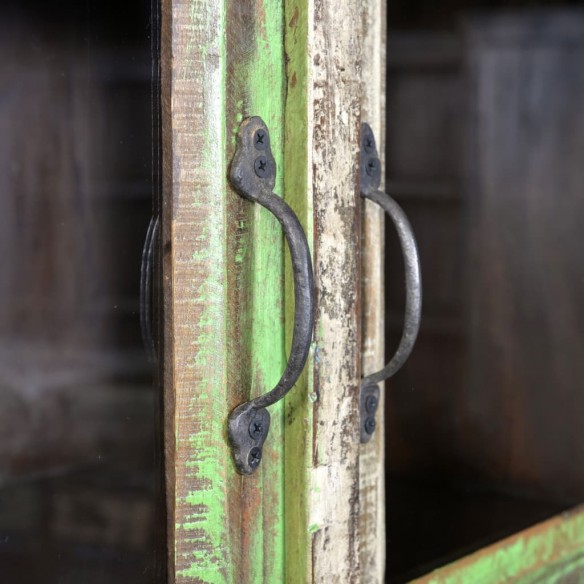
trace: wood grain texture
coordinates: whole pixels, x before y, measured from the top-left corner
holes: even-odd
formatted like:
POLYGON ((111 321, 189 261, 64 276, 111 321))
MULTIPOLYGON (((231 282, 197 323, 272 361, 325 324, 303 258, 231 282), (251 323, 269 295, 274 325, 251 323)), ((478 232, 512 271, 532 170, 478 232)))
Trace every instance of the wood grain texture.
POLYGON ((584 347, 583 319, 584 267, 581 256, 584 213, 584 175, 581 162, 584 143, 584 12, 535 13, 530 19, 519 15, 474 21, 469 30, 469 58, 472 93, 472 137, 471 182, 469 190, 470 296, 468 333, 470 349, 467 385, 462 414, 466 433, 466 459, 471 469, 489 481, 566 500, 581 500, 584 495, 584 466, 573 462, 584 458, 584 428, 581 417, 584 406, 582 387, 584 347))
POLYGON ((300 490, 295 493, 287 490, 286 508, 299 510, 287 533, 287 540, 295 547, 287 551, 288 580, 292 582, 357 582, 361 579, 358 540, 359 479, 358 393, 360 374, 360 272, 359 268, 360 204, 357 182, 361 87, 361 34, 361 9, 354 4, 325 1, 310 2, 288 1, 286 5, 286 35, 288 93, 286 127, 286 197, 305 222, 313 246, 317 306, 314 345, 305 387, 287 401, 286 456, 288 460, 293 450, 301 465, 296 480, 300 490))
MULTIPOLYGON (((368 584, 385 582, 385 484, 384 453, 385 449, 384 414, 384 384, 380 384, 380 400, 378 409, 377 428, 373 439, 360 447, 359 464, 360 504, 359 543, 360 547, 361 581, 368 584)), ((362 372, 364 376, 379 370, 385 365, 384 346, 384 264, 385 218, 383 210, 369 201, 362 201, 362 264, 361 268, 362 288, 362 372)), ((378 0, 368 0, 362 3, 363 12, 362 95, 361 120, 370 124, 376 136, 383 169, 385 142, 385 66, 386 44, 386 4, 378 0)))
POLYGON ((361 7, 330 2, 225 1, 167 0, 163 6, 164 265, 166 290, 165 375, 167 418, 167 467, 171 582, 360 582, 359 531, 359 382, 361 375, 361 276, 360 272, 361 200, 357 188, 361 90, 361 7), (261 115, 270 128, 272 148, 278 165, 277 193, 283 194, 303 223, 313 251, 318 308, 312 352, 305 373, 286 399, 285 409, 272 408, 272 424, 261 467, 252 478, 235 475, 225 435, 225 418, 232 407, 272 387, 283 367, 293 325, 291 270, 280 227, 266 211, 246 202, 229 189, 225 178, 240 120, 251 115, 261 115))
POLYGON ((555 584, 574 582, 582 582, 584 578, 584 559, 582 553, 584 545, 584 509, 579 507, 481 550, 465 558, 413 581, 417 584, 487 584, 494 582, 503 582, 513 584, 534 584, 538 583, 555 584))
POLYGON ((232 582, 232 563, 228 521, 229 480, 234 481, 234 470, 223 462, 231 456, 224 435, 224 421, 220 415, 211 415, 211 411, 227 412, 229 407, 226 383, 226 292, 225 223, 226 208, 225 139, 223 84, 225 62, 223 41, 225 28, 223 6, 216 2, 165 1, 162 7, 163 207, 162 237, 164 254, 163 278, 165 288, 164 305, 165 332, 164 379, 167 423, 166 432, 166 460, 168 511, 169 558, 168 572, 169 582, 232 582))
MULTIPOLYGON (((310 248, 314 248, 314 231, 311 169, 312 165, 312 135, 311 93, 309 51, 312 28, 312 15, 309 9, 310 3, 305 0, 285 0, 285 33, 287 96, 285 115, 285 190, 286 200, 296 214, 305 230, 310 248)), ((313 388, 315 354, 313 345, 304 372, 285 400, 285 501, 286 509, 285 526, 286 582, 313 582, 312 555, 312 540, 314 528, 310 522, 309 506, 312 495, 310 484, 310 471, 312 464, 312 445, 314 430, 314 402, 316 395, 313 388)), ((289 257, 285 259, 286 344, 290 345, 292 336, 290 324, 294 315, 293 277, 289 257)))
POLYGON ((236 474, 226 436, 226 418, 233 407, 273 388, 284 368, 283 234, 277 220, 264 209, 243 200, 227 184, 228 167, 234 152, 236 132, 243 118, 259 114, 271 130, 271 144, 278 168, 277 192, 282 192, 283 176, 282 151, 284 63, 281 2, 268 0, 261 2, 180 1, 163 3, 163 59, 164 221, 165 341, 166 443, 169 532, 169 577, 171 582, 223 582, 236 583, 282 581, 284 565, 283 518, 282 405, 271 407, 272 422, 261 466, 254 476, 243 478, 236 474))

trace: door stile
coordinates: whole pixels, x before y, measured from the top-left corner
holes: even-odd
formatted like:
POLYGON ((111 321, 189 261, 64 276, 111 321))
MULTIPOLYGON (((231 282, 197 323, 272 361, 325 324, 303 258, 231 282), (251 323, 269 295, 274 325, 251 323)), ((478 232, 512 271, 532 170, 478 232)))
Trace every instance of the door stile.
MULTIPOLYGON (((380 383, 380 398, 377 413, 377 428, 373 437, 368 443, 361 445, 359 460, 360 470, 360 547, 362 582, 369 584, 382 584, 385 580, 385 489, 384 466, 384 385, 380 383)), ((362 321, 363 325, 362 368, 365 376, 382 368, 385 364, 384 351, 384 249, 385 219, 383 209, 365 199, 362 203, 363 215, 362 260, 362 321)), ((366 0, 363 4, 363 54, 362 67, 363 83, 362 122, 369 123, 379 141, 378 148, 383 170, 385 146, 385 106, 386 4, 380 0, 366 0)), ((382 174, 382 190, 385 179, 382 174)))
MULTIPOLYGON (((287 582, 360 582, 358 529, 359 507, 359 382, 361 374, 360 347, 360 197, 358 189, 358 155, 361 99, 361 8, 359 2, 345 3, 330 1, 288 0, 286 4, 287 97, 286 114, 286 199, 304 220, 313 250, 317 307, 313 348, 303 385, 290 394, 286 406, 286 436, 287 582)), ((287 323, 291 321, 291 280, 287 269, 287 323)))
POLYGON ((163 141, 164 207, 163 218, 165 329, 164 380, 166 400, 166 459, 169 542, 169 582, 236 583, 282 581, 284 560, 283 519, 282 405, 271 407, 272 422, 261 466, 253 476, 242 477, 236 473, 226 433, 227 414, 237 405, 272 388, 285 366, 283 309, 283 234, 277 221, 268 211, 241 198, 227 183, 228 170, 235 148, 235 135, 244 117, 261 115, 270 129, 272 148, 278 168, 276 192, 282 194, 283 174, 282 144, 284 95, 283 9, 280 1, 167 0, 163 1, 163 141))
POLYGON ((168 578, 170 583, 187 581, 195 577, 204 582, 230 582, 229 528, 225 519, 228 515, 230 468, 222 462, 229 454, 220 417, 210 414, 227 409, 228 397, 226 377, 227 306, 225 228, 227 209, 225 175, 222 171, 225 146, 223 84, 225 20, 221 3, 198 3, 198 10, 193 11, 193 2, 186 0, 163 0, 161 60, 162 74, 163 190, 162 228, 164 321, 163 373, 165 400, 165 461, 167 482, 168 578), (209 58, 202 60, 201 47, 209 58))

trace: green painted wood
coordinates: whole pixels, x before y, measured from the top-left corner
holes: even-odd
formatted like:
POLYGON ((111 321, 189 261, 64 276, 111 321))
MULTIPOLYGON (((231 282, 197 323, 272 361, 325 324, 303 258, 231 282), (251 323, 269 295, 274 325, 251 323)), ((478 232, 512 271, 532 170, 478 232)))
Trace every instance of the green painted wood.
POLYGON ((170 581, 230 584, 326 581, 359 583, 359 475, 360 283, 359 253, 361 200, 357 188, 361 68, 361 4, 326 1, 317 6, 307 0, 163 0, 163 96, 164 218, 163 223, 165 330, 164 374, 166 413, 167 490, 169 515, 170 581), (280 226, 268 211, 239 197, 226 181, 240 121, 254 114, 262 117, 270 129, 272 148, 278 168, 275 191, 289 202, 304 226, 314 256, 317 300, 315 339, 305 372, 283 403, 270 408, 272 423, 260 468, 249 478, 236 475, 226 434, 226 416, 237 405, 272 388, 284 369, 293 327, 293 283, 289 255, 280 226))
MULTIPOLYGON (((286 398, 285 475, 287 487, 285 494, 286 514, 285 530, 286 542, 286 582, 312 582, 311 539, 315 529, 309 522, 308 507, 311 494, 307 477, 312 463, 313 411, 309 405, 314 399, 313 385, 314 373, 314 348, 309 357, 307 367, 291 393, 286 398)), ((285 196, 287 202, 295 212, 303 226, 311 249, 313 248, 313 236, 312 206, 308 196, 310 191, 308 162, 311 140, 308 116, 309 82, 308 58, 309 50, 309 34, 308 25, 309 5, 308 0, 285 0, 285 47, 287 59, 286 77, 287 83, 287 105, 285 113, 285 196)), ((288 324, 293 319, 294 311, 293 279, 290 259, 286 256, 286 319, 288 324)), ((287 347, 291 341, 291 327, 287 326, 287 347)))
POLYGON ((580 507, 572 511, 552 519, 481 550, 415 581, 420 584, 492 584, 496 582, 519 584, 542 584, 579 583, 584 582, 584 508, 580 507))
POLYGON ((169 546, 169 582, 201 581, 219 584, 233 580, 232 559, 225 517, 229 502, 228 482, 234 474, 222 462, 228 454, 221 419, 210 415, 210 411, 222 411, 227 407, 225 342, 226 336, 226 296, 225 275, 227 267, 224 250, 225 180, 223 173, 216 172, 217 161, 222 160, 224 147, 222 64, 224 60, 224 18, 222 7, 216 3, 200 4, 195 11, 192 2, 165 0, 162 5, 163 209, 162 227, 164 300, 164 339, 163 374, 165 394, 165 435, 169 546))
MULTIPOLYGON (((284 338, 284 285, 283 262, 285 245, 282 229, 275 217, 261 206, 242 200, 236 193, 230 192, 244 216, 238 227, 246 234, 233 232, 237 247, 236 257, 241 258, 241 268, 244 278, 237 292, 240 297, 240 307, 233 307, 232 317, 240 322, 234 326, 233 334, 244 338, 247 358, 242 361, 239 352, 232 352, 231 368, 244 374, 247 367, 250 377, 242 385, 243 393, 235 405, 269 391, 278 381, 286 365, 284 338)), ((283 196, 284 182, 283 137, 285 62, 283 40, 283 4, 281 0, 263 0, 259 2, 232 0, 228 5, 227 16, 228 60, 226 84, 227 118, 226 123, 231 135, 230 147, 227 153, 229 163, 233 155, 234 139, 242 119, 256 115, 262 117, 270 131, 271 145, 277 167, 275 193, 283 196)), ((269 408, 271 419, 270 432, 264 447, 262 464, 254 475, 241 479, 241 513, 245 521, 232 539, 243 538, 238 544, 241 551, 237 582, 284 582, 284 509, 283 406, 281 402, 269 408)))
POLYGON ((283 405, 271 407, 272 423, 261 466, 253 477, 240 477, 235 471, 226 434, 226 418, 233 407, 272 388, 285 367, 283 257, 285 240, 278 222, 264 209, 240 198, 227 183, 228 168, 234 151, 236 132, 243 117, 261 115, 271 130, 272 149, 278 166, 276 193, 283 193, 283 132, 284 84, 283 7, 280 0, 164 0, 163 5, 163 155, 164 209, 163 216, 165 332, 164 372, 166 413, 166 462, 169 521, 169 582, 233 584, 283 581, 284 560, 283 405))

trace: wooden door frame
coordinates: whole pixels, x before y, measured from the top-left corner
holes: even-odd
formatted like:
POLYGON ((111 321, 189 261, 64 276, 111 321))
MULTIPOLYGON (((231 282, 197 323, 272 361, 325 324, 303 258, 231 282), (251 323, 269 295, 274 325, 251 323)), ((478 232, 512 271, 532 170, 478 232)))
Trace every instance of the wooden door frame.
POLYGON ((383 310, 381 278, 382 213, 362 203, 358 190, 358 156, 360 123, 368 120, 382 143, 384 62, 381 56, 385 21, 381 0, 347 3, 298 1, 162 0, 162 224, 163 356, 161 364, 165 399, 165 437, 169 582, 214 582, 305 581, 382 582, 384 565, 382 431, 366 446, 359 445, 358 392, 362 369, 370 370, 383 361, 383 310), (271 379, 283 365, 283 353, 265 365, 280 334, 290 340, 292 284, 287 260, 282 274, 280 258, 288 258, 275 220, 234 194, 227 181, 227 171, 233 152, 235 132, 243 116, 261 115, 270 128, 278 172, 277 193, 283 195, 302 221, 313 251, 318 306, 313 347, 305 373, 279 410, 274 408, 267 453, 257 476, 241 478, 234 470, 225 431, 226 413, 260 388, 262 378, 271 379), (269 291, 261 309, 249 298, 269 291), (277 284, 285 280, 285 302, 277 284), (362 332, 366 344, 361 364, 362 332), (362 240, 366 265, 362 268, 362 240))

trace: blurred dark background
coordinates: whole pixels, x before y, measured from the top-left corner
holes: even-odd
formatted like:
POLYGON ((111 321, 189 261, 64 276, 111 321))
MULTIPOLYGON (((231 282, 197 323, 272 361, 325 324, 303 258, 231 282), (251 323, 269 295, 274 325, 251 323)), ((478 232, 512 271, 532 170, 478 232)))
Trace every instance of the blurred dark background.
MULTIPOLYGON (((584 18, 581 2, 423 1, 397 0, 388 3, 386 190, 404 207, 415 229, 420 249, 424 290, 423 319, 418 343, 406 366, 386 386, 387 581, 403 582, 584 501, 584 273, 582 225, 584 220, 584 18)), ((403 319, 403 271, 397 238, 389 224, 386 231, 386 332, 388 354, 398 343, 403 319)))
POLYGON ((3 252, 0 294, 0 581, 9 583, 156 583, 156 553, 165 522, 160 521, 161 469, 155 437, 157 402, 140 336, 138 291, 141 250, 152 207, 151 0, 38 2, 2 1, 0 23, 0 245, 3 252))
MULTIPOLYGON (((398 583, 584 501, 584 307, 584 267, 580 229, 584 219, 584 14, 575 2, 393 0, 388 5, 386 188, 408 212, 420 245, 424 283, 424 316, 419 342, 408 364, 386 387, 388 581, 398 583)), ((156 429, 160 412, 140 334, 138 289, 142 246, 151 213, 156 171, 152 163, 153 91, 151 1, 3 2, 0 24, 0 243, 4 252, 0 291, 0 565, 3 582, 17 583, 151 583, 163 581, 158 560, 164 548, 162 470, 156 429)), ((398 342, 403 314, 403 275, 397 239, 388 225, 386 243, 386 324, 388 353, 398 342)))

